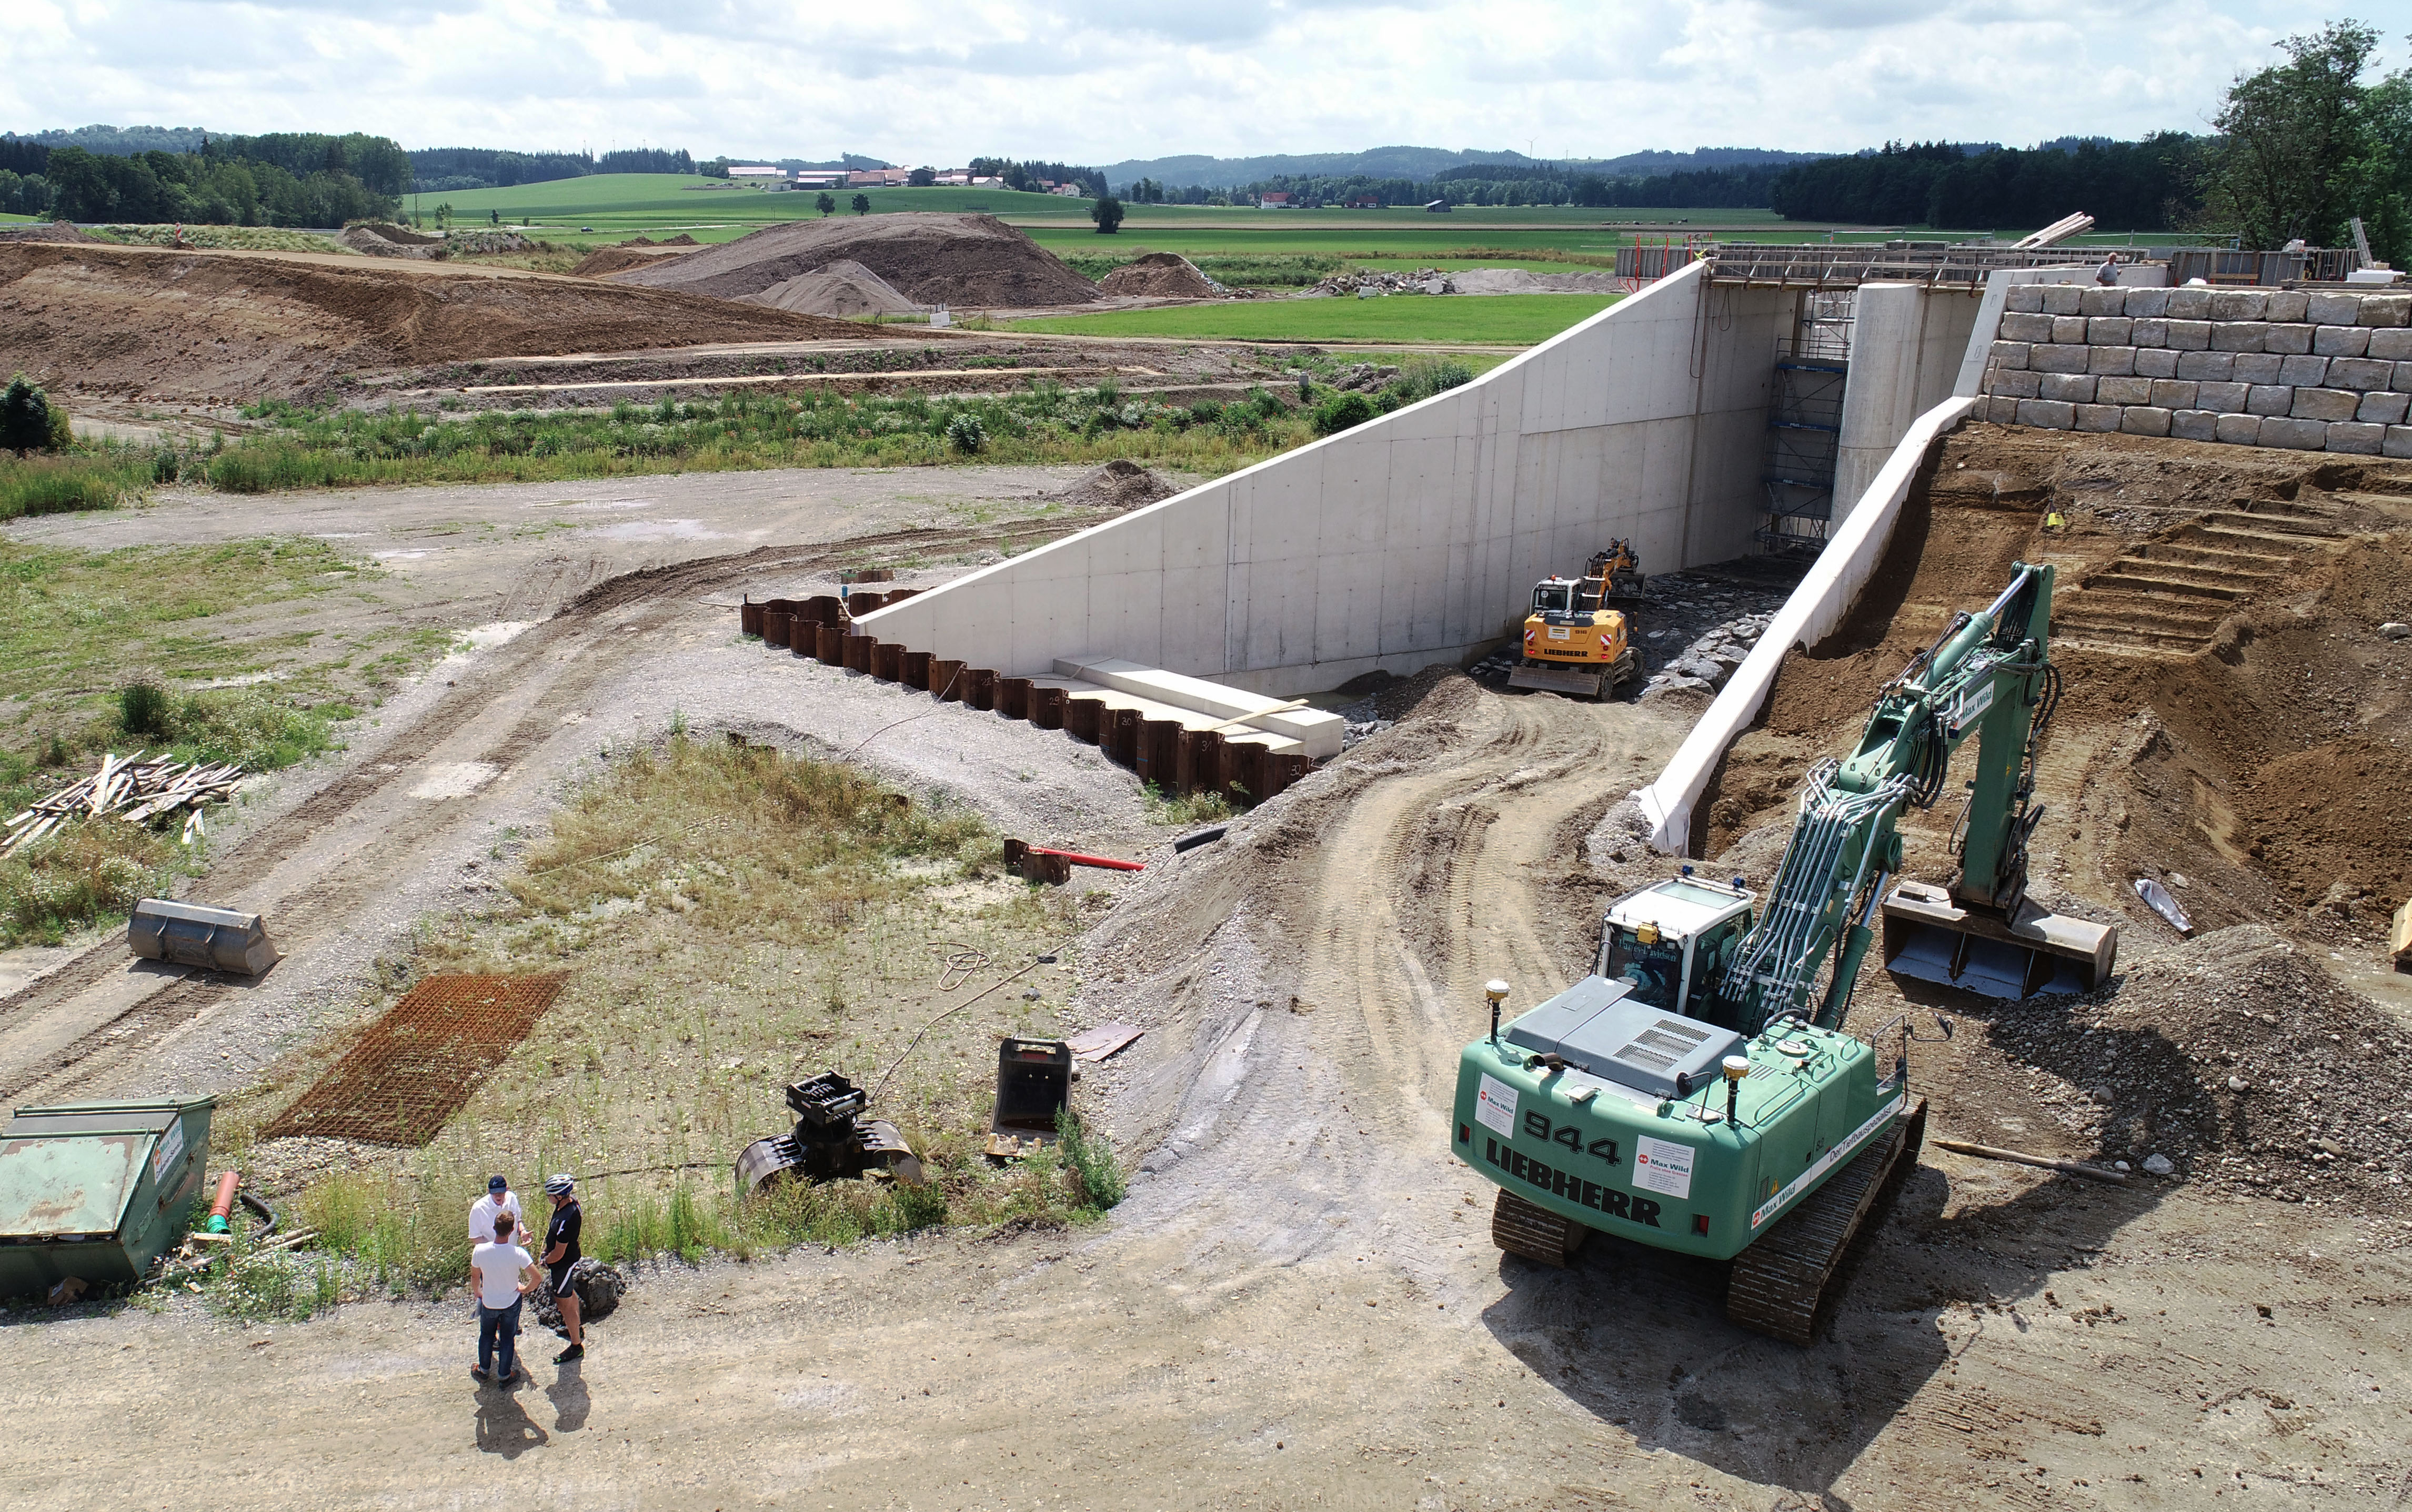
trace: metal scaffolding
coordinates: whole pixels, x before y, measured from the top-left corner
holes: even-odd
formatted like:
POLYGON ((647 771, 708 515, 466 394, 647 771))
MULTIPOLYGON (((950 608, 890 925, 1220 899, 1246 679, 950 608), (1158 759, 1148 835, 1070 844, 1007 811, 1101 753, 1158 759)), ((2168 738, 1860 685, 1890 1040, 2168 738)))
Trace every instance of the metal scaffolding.
POLYGON ((1856 288, 1802 289, 1796 299, 1791 334, 1779 345, 1771 386, 1767 444, 1762 477, 1768 508, 1755 537, 1768 552, 1821 549, 1831 525, 1844 392, 1847 377, 1856 288))

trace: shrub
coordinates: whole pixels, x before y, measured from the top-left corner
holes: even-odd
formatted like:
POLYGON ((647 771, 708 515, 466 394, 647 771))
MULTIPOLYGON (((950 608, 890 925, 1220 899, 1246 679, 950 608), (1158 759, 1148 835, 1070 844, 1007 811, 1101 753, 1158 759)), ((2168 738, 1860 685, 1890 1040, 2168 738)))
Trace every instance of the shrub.
POLYGON ((1364 394, 1353 391, 1337 394, 1328 399, 1315 410, 1314 426, 1318 435, 1332 435, 1374 418, 1375 411, 1373 404, 1364 394))
POLYGON ((956 415, 947 425, 946 433, 949 443, 956 451, 966 454, 977 454, 984 448, 987 439, 985 428, 977 415, 966 412, 956 415))
POLYGON ((1079 1204, 1101 1211, 1115 1207, 1126 1195, 1126 1180, 1120 1168, 1110 1141, 1103 1135, 1091 1135, 1078 1115, 1068 1108, 1058 1114, 1057 1125, 1063 1163, 1078 1184, 1079 1204))
MULTIPOLYGON (((20 371, 0 394, 0 448, 14 451, 21 457, 33 451, 55 448, 52 415, 45 392, 20 371)), ((63 415, 58 424, 65 426, 63 415)))
POLYGON ((168 695, 155 684, 146 682, 135 682, 122 688, 119 694, 120 726, 127 734, 145 736, 163 736, 169 734, 171 707, 168 695))

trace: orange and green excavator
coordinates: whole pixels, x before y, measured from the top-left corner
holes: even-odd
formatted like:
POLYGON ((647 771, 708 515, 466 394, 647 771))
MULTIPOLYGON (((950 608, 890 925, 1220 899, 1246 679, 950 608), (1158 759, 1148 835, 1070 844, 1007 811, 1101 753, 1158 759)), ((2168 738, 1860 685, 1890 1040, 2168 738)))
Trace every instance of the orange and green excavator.
POLYGON ((1604 699, 1639 671, 1639 659, 1631 644, 1628 620, 1623 607, 1643 602, 1645 583, 1629 540, 1615 539, 1607 550, 1595 553, 1581 579, 1552 577, 1535 585, 1517 665, 1509 674, 1508 686, 1537 689, 1604 699))

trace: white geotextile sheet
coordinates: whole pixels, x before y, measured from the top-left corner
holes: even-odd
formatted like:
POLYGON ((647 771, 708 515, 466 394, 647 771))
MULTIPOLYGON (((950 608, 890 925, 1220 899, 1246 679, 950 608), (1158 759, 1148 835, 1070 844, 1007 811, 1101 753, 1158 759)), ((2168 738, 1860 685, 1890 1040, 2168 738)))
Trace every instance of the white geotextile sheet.
POLYGON ((1976 401, 1954 397, 1919 417, 1750 653, 1655 781, 1633 794, 1652 825, 1653 847, 1671 855, 1686 850, 1693 806, 1729 745, 1758 716, 1784 656, 1795 646, 1815 646, 1841 624, 1884 553, 1917 470, 1931 443, 1969 413, 1976 401))

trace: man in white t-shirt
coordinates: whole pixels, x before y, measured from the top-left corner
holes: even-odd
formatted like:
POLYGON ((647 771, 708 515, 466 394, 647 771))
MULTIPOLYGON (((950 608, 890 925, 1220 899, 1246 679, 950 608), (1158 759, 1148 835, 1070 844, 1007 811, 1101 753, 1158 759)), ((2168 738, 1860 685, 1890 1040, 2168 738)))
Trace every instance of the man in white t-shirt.
POLYGON ((515 1353, 523 1297, 536 1286, 537 1271, 532 1255, 511 1240, 518 1226, 516 1215, 504 1213, 496 1217, 489 1241, 478 1244, 471 1254, 471 1283, 478 1303, 479 1340, 478 1363, 471 1373, 477 1380, 508 1384, 520 1371, 515 1353))
POLYGON ((487 1194, 474 1203, 469 1220, 469 1238, 472 1247, 492 1240, 495 1220, 506 1211, 512 1217, 514 1227, 511 1242, 524 1244, 532 1236, 524 1224, 520 1199, 509 1188, 505 1176, 495 1175, 490 1178, 487 1194))

